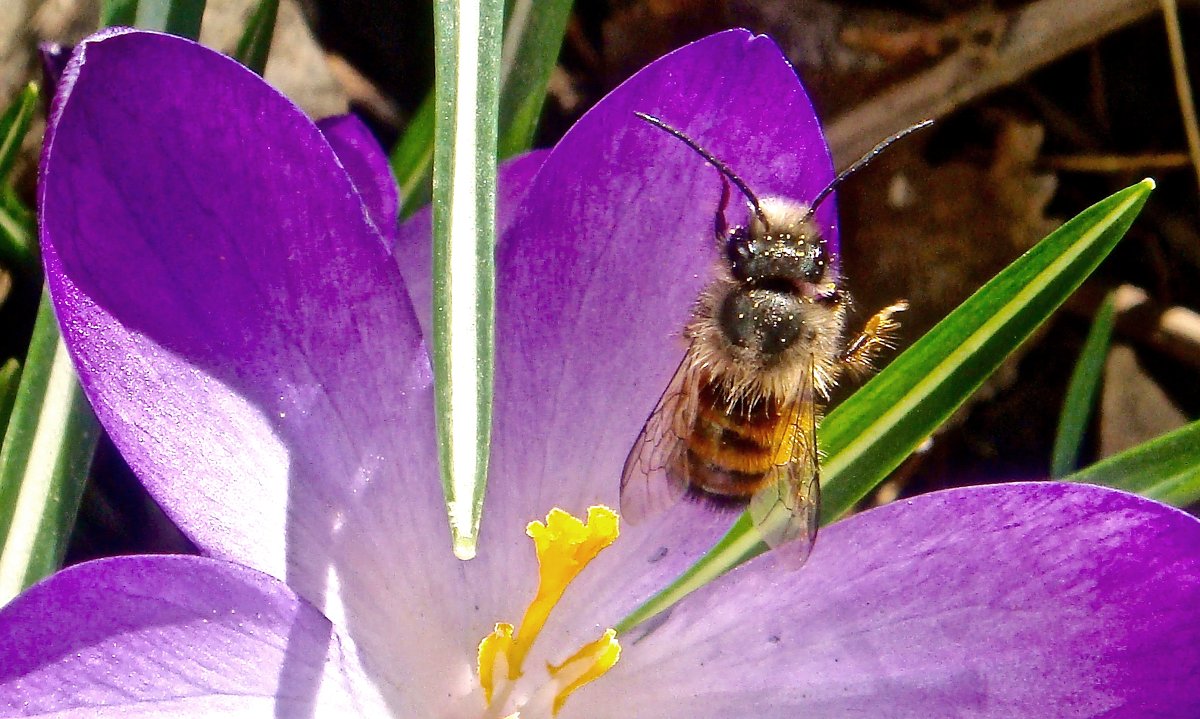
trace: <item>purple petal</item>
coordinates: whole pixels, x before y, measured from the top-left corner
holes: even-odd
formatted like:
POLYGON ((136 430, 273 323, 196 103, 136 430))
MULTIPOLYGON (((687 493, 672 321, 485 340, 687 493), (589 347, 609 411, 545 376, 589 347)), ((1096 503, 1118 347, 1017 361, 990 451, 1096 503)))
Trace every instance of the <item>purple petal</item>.
MULTIPOLYGON (((425 337, 431 337, 432 305, 431 293, 432 275, 432 216, 430 207, 426 206, 401 225, 394 253, 410 295, 425 337)), ((501 242, 511 224, 535 174, 541 166, 550 151, 535 150, 500 163, 497 173, 496 233, 501 242)))
POLYGON ((389 248, 396 242, 399 218, 399 198, 397 184, 391 172, 387 156, 367 126, 354 114, 346 114, 318 120, 317 125, 337 155, 361 197, 370 219, 389 248))
MULTIPOLYGON (((512 572, 512 561, 525 561, 524 523, 557 505, 576 513, 597 502, 615 506, 625 456, 684 353, 680 335, 699 291, 710 280, 716 256, 712 225, 721 187, 720 174, 679 141, 635 118, 635 110, 657 115, 686 132, 733 168, 761 196, 781 195, 801 201, 812 198, 833 176, 832 163, 811 105, 794 72, 773 42, 737 29, 712 36, 657 60, 602 100, 574 126, 547 158, 498 250, 496 399, 494 412, 493 477, 484 512, 479 556, 502 572, 512 572)), ((623 536, 568 596, 609 599, 601 621, 613 621, 676 573, 730 521, 683 507, 659 521, 623 528, 623 536)), ((827 202, 819 219, 834 238, 833 207, 827 202)), ((745 205, 733 203, 730 221, 744 220, 745 205)))
MULTIPOLYGON (((204 551, 278 576, 341 625, 349 613, 365 641, 386 644, 407 633, 429 639, 431 656, 412 659, 416 678, 435 673, 462 607, 431 588, 456 571, 436 468, 428 358, 398 269, 365 216, 358 194, 323 137, 301 112, 241 65, 193 43, 165 35, 129 32, 84 42, 63 81, 43 162, 41 196, 47 276, 61 324, 89 397, 123 455, 166 510, 204 551)), ((403 676, 410 668, 398 660, 386 669, 403 676)))
POLYGON ((149 716, 196 717, 364 716, 382 709, 350 653, 327 619, 274 578, 233 564, 195 557, 159 555, 115 558, 77 565, 37 585, 0 611, 0 716, 113 717, 149 716))
POLYGON ((755 717, 1109 717, 1200 717, 1200 622, 1200 522, 1183 512, 1128 494, 1090 486, 1048 483, 977 487, 923 495, 853 517, 825 529, 806 567, 792 574, 774 566, 768 555, 727 575, 678 605, 661 626, 639 641, 631 642, 611 675, 580 691, 561 716, 755 717))

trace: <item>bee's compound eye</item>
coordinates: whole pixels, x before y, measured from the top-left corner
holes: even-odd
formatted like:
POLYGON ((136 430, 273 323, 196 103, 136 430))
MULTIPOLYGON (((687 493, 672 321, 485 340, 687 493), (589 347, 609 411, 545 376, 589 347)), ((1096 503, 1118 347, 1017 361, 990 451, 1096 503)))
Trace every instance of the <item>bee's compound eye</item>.
POLYGON ((747 229, 739 226, 731 231, 726 244, 726 254, 734 277, 740 280, 745 280, 748 276, 747 264, 754 258, 754 248, 747 229))

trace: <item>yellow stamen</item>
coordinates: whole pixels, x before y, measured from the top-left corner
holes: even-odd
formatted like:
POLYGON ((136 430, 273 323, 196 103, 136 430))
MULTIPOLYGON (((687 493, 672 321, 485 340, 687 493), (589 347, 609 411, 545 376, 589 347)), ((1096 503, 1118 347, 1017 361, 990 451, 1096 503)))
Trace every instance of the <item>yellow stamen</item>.
POLYGON ((615 541, 619 532, 619 517, 614 510, 601 506, 589 507, 586 523, 558 508, 550 510, 545 522, 533 521, 527 527, 527 534, 533 540, 539 569, 538 588, 517 629, 507 623, 497 623, 492 631, 480 641, 478 649, 478 678, 484 695, 487 717, 496 717, 502 712, 520 709, 504 719, 520 719, 520 713, 531 706, 541 708, 533 714, 541 717, 553 691, 553 713, 557 714, 567 697, 579 687, 606 673, 617 661, 620 651, 615 631, 610 629, 599 639, 585 646, 560 665, 547 665, 550 681, 531 694, 518 688, 524 661, 545 624, 552 609, 561 599, 567 587, 600 552, 615 541))
POLYGON ((527 526, 527 533, 534 541, 539 568, 539 583, 537 593, 525 612, 507 655, 509 680, 515 680, 521 676, 523 662, 553 608, 561 598, 570 582, 605 548, 618 538, 619 522, 616 512, 605 506, 589 507, 586 524, 563 510, 554 507, 548 515, 545 523, 534 521, 527 526))
POLYGON ((491 705, 495 683, 495 676, 507 673, 508 654, 511 648, 514 629, 513 625, 506 623, 496 623, 493 631, 481 640, 478 650, 478 668, 479 680, 485 696, 486 704, 491 705))
POLYGON ((547 665, 547 669, 560 688, 554 696, 552 714, 557 715, 569 695, 582 686, 602 676, 618 661, 621 649, 614 629, 607 629, 600 638, 586 645, 560 665, 547 665))

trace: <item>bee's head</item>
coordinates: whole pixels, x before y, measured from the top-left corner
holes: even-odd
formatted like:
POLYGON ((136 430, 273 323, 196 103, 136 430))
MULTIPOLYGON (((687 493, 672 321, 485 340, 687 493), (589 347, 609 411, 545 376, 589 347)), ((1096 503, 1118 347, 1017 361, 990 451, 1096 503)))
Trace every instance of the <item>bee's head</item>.
POLYGON ((732 275, 736 280, 755 286, 778 286, 782 284, 797 287, 821 282, 828 270, 830 259, 827 243, 817 227, 807 206, 769 198, 761 200, 761 215, 754 215, 747 226, 736 227, 729 231, 725 245, 725 251, 732 275))

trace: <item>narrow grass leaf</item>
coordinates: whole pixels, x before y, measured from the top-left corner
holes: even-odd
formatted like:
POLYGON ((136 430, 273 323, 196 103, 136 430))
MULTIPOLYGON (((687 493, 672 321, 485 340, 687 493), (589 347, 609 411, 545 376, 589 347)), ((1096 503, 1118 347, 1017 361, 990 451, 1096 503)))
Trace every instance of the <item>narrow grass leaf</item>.
POLYGON ((11 358, 0 366, 0 442, 5 433, 16 397, 21 374, 20 362, 16 358, 11 358))
POLYGON ((102 0, 99 24, 100 27, 125 26, 131 26, 135 24, 137 16, 138 0, 102 0))
POLYGON ((35 280, 31 286, 36 287, 41 270, 35 236, 35 216, 19 199, 10 187, 0 186, 0 263, 26 278, 35 280))
POLYGON ((0 116, 0 264, 27 278, 37 278, 40 273, 37 252, 33 238, 35 218, 32 213, 17 196, 8 184, 8 179, 19 154, 21 146, 31 126, 40 95, 37 85, 30 83, 18 94, 0 116))
MULTIPOLYGON (((819 438, 826 459, 822 464, 822 525, 848 512, 960 406, 1001 362, 1078 287, 1123 236, 1155 187, 1149 178, 1088 208, 1006 268, 833 412, 823 421, 819 438)), ((720 542, 669 586, 626 617, 616 628, 626 630, 660 613, 697 588, 766 549, 750 521, 743 514, 720 542)))
POLYGON ((233 54, 234 58, 259 75, 263 74, 267 62, 275 28, 279 5, 279 0, 259 0, 250 14, 233 54))
POLYGON ((401 212, 401 217, 405 218, 430 201, 430 184, 434 151, 433 147, 435 108, 435 95, 430 92, 410 120, 390 156, 390 164, 399 185, 401 212))
POLYGON ((48 293, 43 292, 25 365, 0 452, 0 606, 33 583, 57 570, 61 565, 100 430, 97 421, 79 385, 67 351, 61 339, 48 293))
POLYGON ((1176 506, 1185 507, 1200 501, 1200 422, 1194 422, 1181 428, 1108 458, 1080 471, 1064 477, 1064 481, 1079 482, 1102 485, 1140 494, 1149 498, 1176 506))
POLYGON ((1115 298, 1110 292, 1098 309, 1070 379, 1061 412, 1052 455, 1051 476, 1057 478, 1068 474, 1077 468, 1080 447, 1094 409, 1110 344, 1115 318, 1115 298))
MULTIPOLYGON (((545 98, 547 85, 560 51, 572 5, 571 0, 513 0, 508 10, 503 39, 500 72, 500 97, 498 127, 498 157, 505 158, 521 153, 531 148, 545 98)), ((400 187, 402 218, 431 201, 429 187, 432 169, 433 153, 434 98, 431 92, 413 116, 391 154, 391 165, 400 187)))
POLYGON ((134 22, 135 26, 143 29, 156 30, 192 39, 198 39, 206 0, 138 0, 134 22))
POLYGON ((39 92, 37 85, 30 82, 14 99, 0 116, 0 183, 7 181, 18 156, 22 144, 30 128, 38 104, 39 92))
POLYGON ((487 475, 493 381, 494 333, 494 276, 496 157, 500 39, 504 8, 502 0, 463 2, 440 0, 435 5, 435 133, 433 168, 433 361, 436 391, 435 399, 442 477, 455 555, 464 559, 474 557, 487 475))
POLYGON ((572 6, 571 0, 513 0, 505 27, 501 65, 499 131, 498 151, 501 159, 524 152, 532 146, 552 70, 557 62, 572 6))

